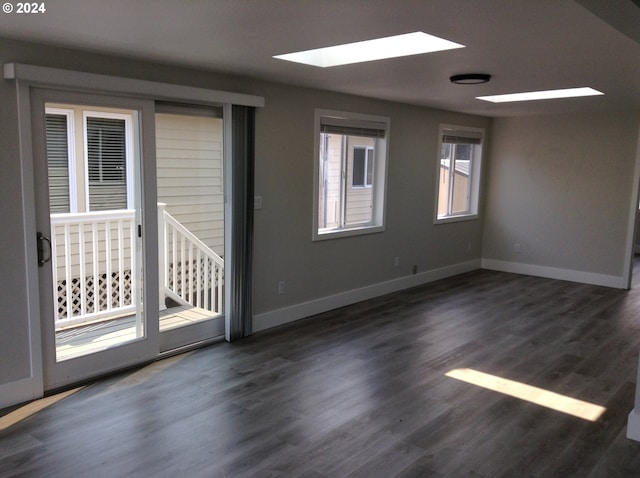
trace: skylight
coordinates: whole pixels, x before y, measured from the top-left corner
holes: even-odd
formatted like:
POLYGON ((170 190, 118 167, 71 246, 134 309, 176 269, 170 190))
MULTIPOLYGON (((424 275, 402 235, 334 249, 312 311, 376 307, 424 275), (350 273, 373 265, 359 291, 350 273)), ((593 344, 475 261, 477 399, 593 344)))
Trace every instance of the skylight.
POLYGON ((274 58, 321 67, 329 67, 420 54, 459 48, 463 48, 463 45, 422 32, 404 34, 310 50, 273 56, 274 58))
POLYGON ((590 96, 599 95, 603 95, 604 93, 589 87, 582 87, 578 88, 574 88, 526 92, 518 93, 476 97, 477 99, 496 103, 552 99, 590 96))

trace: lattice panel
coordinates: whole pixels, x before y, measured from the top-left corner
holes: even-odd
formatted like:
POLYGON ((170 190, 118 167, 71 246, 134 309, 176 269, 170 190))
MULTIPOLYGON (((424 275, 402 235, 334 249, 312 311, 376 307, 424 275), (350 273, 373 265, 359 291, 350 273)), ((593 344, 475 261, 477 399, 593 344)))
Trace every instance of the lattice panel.
POLYGON ((132 305, 133 296, 132 291, 132 275, 130 270, 125 270, 121 280, 119 271, 111 273, 111 292, 109 298, 107 274, 98 275, 98 297, 97 310, 93 275, 86 276, 83 281, 78 277, 71 279, 71 296, 69 301, 67 297, 67 285, 66 280, 59 281, 57 285, 57 320, 75 317, 82 315, 82 293, 86 298, 86 313, 96 313, 120 307, 120 288, 123 288, 123 306, 132 305))

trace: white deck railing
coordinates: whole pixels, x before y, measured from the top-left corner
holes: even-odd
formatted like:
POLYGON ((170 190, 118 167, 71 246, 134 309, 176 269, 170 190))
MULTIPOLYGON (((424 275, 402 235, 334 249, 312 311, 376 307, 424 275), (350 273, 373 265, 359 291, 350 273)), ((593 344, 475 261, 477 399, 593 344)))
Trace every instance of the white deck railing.
POLYGON ((114 315, 127 313, 135 311, 136 297, 136 272, 135 255, 130 252, 136 248, 135 239, 135 210, 118 210, 92 213, 68 213, 51 215, 52 235, 51 239, 54 297, 57 303, 56 318, 56 328, 92 321, 114 315))
MULTIPOLYGON (((53 287, 54 299, 57 305, 55 317, 56 329, 105 319, 134 312, 136 308, 138 277, 138 265, 135 261, 136 239, 135 210, 118 210, 92 213, 51 214, 53 287)), ((158 204, 159 229, 159 276, 160 308, 164 310, 167 297, 182 305, 190 304, 210 311, 214 314, 222 314, 224 261, 213 251, 164 210, 164 204, 158 204)))
POLYGON ((223 313, 223 294, 224 260, 168 213, 164 209, 164 204, 158 203, 160 283, 160 307, 165 306, 163 297, 167 297, 183 305, 189 304, 210 311, 215 315, 223 313))

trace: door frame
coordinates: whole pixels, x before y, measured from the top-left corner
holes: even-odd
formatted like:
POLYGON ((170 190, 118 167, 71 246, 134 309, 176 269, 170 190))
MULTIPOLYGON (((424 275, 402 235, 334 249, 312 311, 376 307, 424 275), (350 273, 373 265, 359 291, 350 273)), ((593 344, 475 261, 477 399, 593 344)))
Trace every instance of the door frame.
MULTIPOLYGON (((29 375, 17 377, 12 381, 0 385, 1 403, 5 406, 42 397, 44 393, 44 387, 41 342, 42 334, 40 316, 39 279, 36 254, 36 221, 31 121, 30 90, 34 88, 56 89, 81 93, 98 93, 142 99, 172 101, 217 106, 222 105, 225 109, 225 127, 231 120, 231 105, 254 107, 263 107, 265 103, 264 97, 196 87, 75 71, 17 63, 5 63, 3 67, 4 79, 16 81, 16 109, 18 121, 17 127, 21 176, 22 203, 17 206, 23 209, 24 223, 23 235, 25 252, 25 293, 28 315, 25 319, 26 344, 29 350, 29 375)), ((230 140, 224 152, 232 152, 230 140)), ((229 198, 233 191, 227 187, 226 194, 229 198)), ((226 293, 227 304, 230 305, 228 289, 226 293)), ((229 270, 232 265, 225 261, 225 267, 229 270)), ((229 137, 231 130, 227 128, 225 138, 229 137)), ((224 321, 230 320, 228 309, 224 321)))

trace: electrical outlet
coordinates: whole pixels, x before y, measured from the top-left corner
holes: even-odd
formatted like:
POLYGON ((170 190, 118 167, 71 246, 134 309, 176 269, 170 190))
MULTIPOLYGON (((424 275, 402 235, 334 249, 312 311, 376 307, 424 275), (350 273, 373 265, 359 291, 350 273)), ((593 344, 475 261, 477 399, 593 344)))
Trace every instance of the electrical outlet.
POLYGON ((469 253, 472 249, 472 243, 473 242, 469 241, 467 246, 467 250, 469 253))
POLYGON ((413 265, 412 268, 412 273, 413 275, 417 274, 418 268, 418 266, 417 265, 413 265))
POLYGON ((397 255, 394 260, 394 267, 399 267, 400 263, 400 259, 397 255))
POLYGON ((283 281, 279 281, 278 284, 278 294, 281 295, 285 293, 285 282, 283 281))
POLYGON ((513 249, 514 253, 520 253, 521 251, 521 244, 519 243, 515 243, 513 249))

